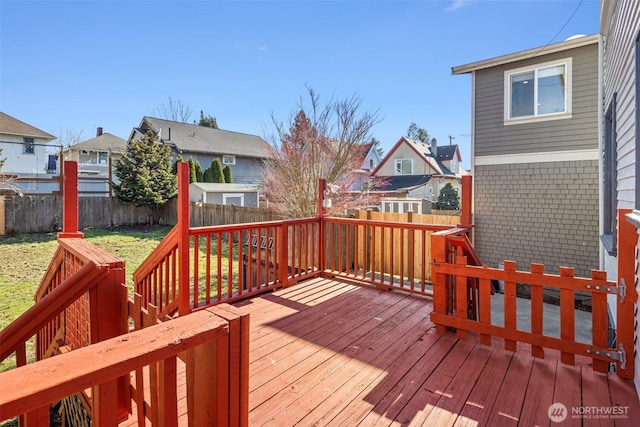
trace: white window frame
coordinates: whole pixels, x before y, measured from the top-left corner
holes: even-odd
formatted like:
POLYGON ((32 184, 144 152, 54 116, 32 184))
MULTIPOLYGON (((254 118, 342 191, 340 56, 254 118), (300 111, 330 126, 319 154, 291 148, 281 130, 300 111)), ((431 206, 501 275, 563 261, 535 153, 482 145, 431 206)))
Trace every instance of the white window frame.
POLYGON ((572 117, 572 57, 561 59, 505 71, 504 76, 504 125, 509 125, 534 122, 552 120, 567 119, 572 117), (537 109, 538 92, 537 87, 538 83, 538 72, 542 69, 555 66, 565 66, 565 111, 556 113, 538 114, 537 109), (527 72, 533 72, 535 88, 534 93, 534 115, 531 116, 511 118, 511 77, 518 74, 522 74, 527 72))
POLYGON ((28 137, 24 137, 23 140, 23 154, 32 155, 36 154, 35 153, 35 142, 34 138, 28 137))
MULTIPOLYGON (((395 159, 394 166, 394 175, 413 175, 414 167, 413 160, 414 159, 411 158, 407 159, 395 159), (402 165, 403 161, 404 162, 409 160, 410 164, 410 173, 406 174, 398 172, 398 164, 402 165)), ((402 171, 402 166, 400 168, 402 171)))
POLYGON ((236 156, 230 155, 223 155, 222 158, 222 164, 225 165, 235 165, 236 163, 236 156))
POLYGON ((242 193, 223 193, 222 195, 223 201, 223 205, 227 205, 227 200, 230 198, 240 198, 240 206, 244 208, 244 194, 242 193))
POLYGON ((109 155, 108 151, 98 151, 96 155, 97 160, 97 164, 101 164, 105 165, 109 163, 108 162, 109 155), (102 153, 106 154, 105 161, 103 162, 100 161, 100 154, 102 153))

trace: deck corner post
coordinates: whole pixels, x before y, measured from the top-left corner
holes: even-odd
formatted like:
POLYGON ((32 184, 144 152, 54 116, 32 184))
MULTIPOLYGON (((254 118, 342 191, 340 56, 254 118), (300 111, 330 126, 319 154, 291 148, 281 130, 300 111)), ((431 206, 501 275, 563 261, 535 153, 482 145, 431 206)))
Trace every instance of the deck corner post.
POLYGON ((473 189, 472 176, 470 175, 466 175, 462 177, 461 185, 462 183, 461 212, 461 224, 466 227, 470 227, 473 223, 472 214, 472 187, 473 189))
MULTIPOLYGON (((444 274, 438 272, 438 264, 447 262, 447 240, 446 235, 434 232, 431 236, 432 273, 433 297, 434 304, 433 313, 437 315, 443 316, 447 315, 447 301, 448 295, 446 284, 446 278, 444 274)), ((442 324, 438 324, 436 319, 436 329, 438 333, 443 334, 446 330, 446 326, 442 324)))
POLYGON ((628 209, 618 209, 618 243, 617 266, 617 277, 618 287, 623 281, 626 285, 626 294, 624 298, 618 298, 616 326, 617 332, 617 342, 618 346, 622 345, 627 353, 626 362, 623 368, 621 362, 616 362, 616 371, 619 376, 626 379, 634 379, 634 307, 638 297, 636 290, 636 247, 638 243, 638 235, 634 225, 626 221, 626 215, 632 212, 628 209))
POLYGON ((58 238, 81 238, 85 235, 79 231, 79 210, 78 187, 78 163, 74 161, 64 161, 63 166, 63 225, 62 232, 58 234, 58 238))
POLYGON ((179 235, 178 246, 179 262, 178 271, 179 315, 183 316, 191 312, 189 296, 190 292, 189 279, 190 275, 189 252, 189 230, 190 226, 189 205, 189 168, 187 162, 180 162, 178 165, 178 221, 179 235))
POLYGON ((322 276, 326 268, 326 244, 324 244, 326 236, 326 227, 325 218, 327 214, 325 204, 326 179, 318 179, 318 215, 320 219, 319 228, 319 237, 320 235, 318 251, 319 250, 318 258, 320 275, 322 276))

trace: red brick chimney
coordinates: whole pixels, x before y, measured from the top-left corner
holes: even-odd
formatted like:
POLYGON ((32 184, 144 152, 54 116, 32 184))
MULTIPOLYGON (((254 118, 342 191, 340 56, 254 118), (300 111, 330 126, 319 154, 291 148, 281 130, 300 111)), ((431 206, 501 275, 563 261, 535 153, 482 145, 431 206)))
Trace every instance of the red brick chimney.
POLYGON ((103 135, 103 128, 101 127, 97 127, 96 137, 98 137, 102 135, 103 135))

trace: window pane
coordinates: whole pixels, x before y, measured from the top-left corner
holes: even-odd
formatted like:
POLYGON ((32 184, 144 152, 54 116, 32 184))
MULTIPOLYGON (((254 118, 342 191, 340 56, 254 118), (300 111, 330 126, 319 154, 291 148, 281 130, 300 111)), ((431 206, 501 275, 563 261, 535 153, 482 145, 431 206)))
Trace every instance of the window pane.
POLYGON ((565 112, 565 75, 564 66, 555 66, 539 70, 538 77, 538 114, 545 114, 565 112))
POLYGON ((511 117, 521 117, 534 115, 534 72, 511 76, 511 117))

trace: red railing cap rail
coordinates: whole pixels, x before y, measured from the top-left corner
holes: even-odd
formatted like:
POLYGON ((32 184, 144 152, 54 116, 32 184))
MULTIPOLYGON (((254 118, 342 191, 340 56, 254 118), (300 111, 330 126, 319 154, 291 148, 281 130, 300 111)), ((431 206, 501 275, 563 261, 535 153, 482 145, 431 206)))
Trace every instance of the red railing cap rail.
POLYGON ((107 340, 61 355, 17 368, 0 374, 0 381, 3 385, 4 390, 10 390, 0 394, 0 413, 3 418, 10 418, 44 406, 84 389, 107 382, 150 364, 172 357, 189 349, 229 334, 228 322, 211 312, 205 310, 107 340))
POLYGON ((125 266, 125 261, 113 254, 106 251, 99 247, 92 244, 81 238, 58 238, 58 244, 62 247, 70 252, 75 256, 86 262, 90 261, 99 266, 109 266, 113 268, 121 268, 125 266))

